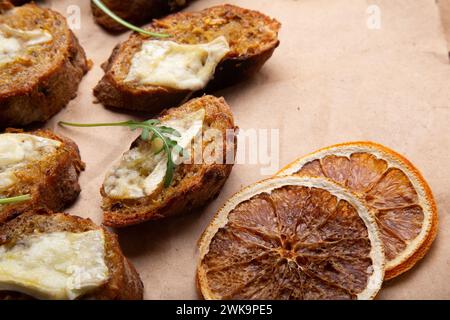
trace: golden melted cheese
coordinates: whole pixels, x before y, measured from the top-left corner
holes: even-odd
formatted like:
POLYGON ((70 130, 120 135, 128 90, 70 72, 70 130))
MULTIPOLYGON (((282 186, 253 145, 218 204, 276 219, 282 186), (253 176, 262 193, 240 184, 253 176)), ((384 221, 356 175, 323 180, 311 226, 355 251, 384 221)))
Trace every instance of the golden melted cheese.
MULTIPOLYGON (((162 185, 165 177, 167 166, 167 155, 163 152, 155 155, 150 143, 140 143, 125 153, 122 158, 106 175, 104 183, 104 190, 109 198, 122 199, 134 199, 151 195, 162 185)), ((174 118, 161 121, 161 125, 171 127, 177 130, 181 135, 181 137, 170 136, 173 140, 177 141, 178 145, 184 148, 191 144, 195 136, 202 132, 205 110, 200 108, 198 111, 184 115, 183 118, 174 118)), ((174 161, 177 161, 179 156, 174 153, 173 155, 174 161)))
POLYGON ((105 242, 103 230, 94 230, 81 233, 59 232, 29 235, 11 245, 7 244, 0 246, 0 290, 5 290, 25 293, 39 299, 74 299, 104 284, 108 279, 108 269, 105 262, 105 242))
POLYGON ((41 160, 55 152, 62 142, 41 137, 35 135, 18 133, 6 133, 4 134, 0 134, 0 192, 14 184, 16 180, 16 172, 21 170, 34 162, 41 160))
POLYGON ((125 82, 135 82, 139 84, 160 86, 184 90, 199 90, 205 87, 208 82, 213 78, 216 67, 230 50, 228 43, 225 37, 221 36, 210 42, 205 44, 191 45, 179 44, 172 41, 150 40, 144 42, 140 51, 133 56, 131 66, 125 82))
POLYGON ((0 24, 0 66, 15 61, 23 55, 27 53, 27 50, 31 47, 49 42, 52 40, 52 35, 48 32, 42 29, 26 30, 15 29, 5 24, 0 24))

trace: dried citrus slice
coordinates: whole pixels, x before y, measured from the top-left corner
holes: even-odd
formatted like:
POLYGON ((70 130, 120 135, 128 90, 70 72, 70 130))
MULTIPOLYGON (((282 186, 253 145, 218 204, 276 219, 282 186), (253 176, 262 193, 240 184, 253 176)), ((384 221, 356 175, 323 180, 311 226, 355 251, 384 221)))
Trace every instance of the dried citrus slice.
POLYGON ((210 299, 371 299, 376 295, 382 284, 384 273, 384 252, 378 229, 370 211, 357 197, 328 179, 321 178, 288 176, 277 177, 260 182, 244 189, 231 198, 217 214, 204 233, 200 241, 200 261, 197 271, 197 280, 200 291, 204 298, 210 299))
POLYGON ((438 219, 434 198, 428 185, 420 173, 407 159, 393 151, 381 145, 369 142, 355 142, 336 145, 322 149, 296 161, 284 168, 278 175, 288 175, 292 174, 301 175, 324 176, 347 188, 359 196, 374 213, 385 248, 386 260, 385 279, 390 279, 408 270, 425 255, 436 235, 438 219))

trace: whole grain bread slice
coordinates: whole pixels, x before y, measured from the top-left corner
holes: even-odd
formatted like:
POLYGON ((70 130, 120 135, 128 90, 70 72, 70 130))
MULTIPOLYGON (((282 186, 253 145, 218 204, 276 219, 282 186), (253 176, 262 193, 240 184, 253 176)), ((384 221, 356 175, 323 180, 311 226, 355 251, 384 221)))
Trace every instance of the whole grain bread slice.
POLYGON ((0 8, 0 23, 15 29, 28 30, 43 29, 51 34, 53 40, 32 47, 18 59, 0 66, 0 128, 10 126, 22 126, 35 122, 45 121, 65 107, 76 95, 79 83, 89 68, 88 62, 83 49, 62 15, 52 10, 43 8, 31 3, 13 9, 6 5, 0 8))
MULTIPOLYGON (((102 286, 83 296, 78 299, 124 300, 139 300, 143 298, 143 285, 137 272, 133 265, 125 258, 120 248, 117 236, 106 229, 95 225, 91 220, 75 216, 62 213, 30 212, 8 222, 0 227, 0 245, 14 244, 17 240, 31 234, 41 233, 66 232, 79 233, 94 230, 103 230, 105 237, 105 262, 108 268, 110 276, 108 281, 102 286)), ((9 299, 31 299, 33 298, 20 292, 0 291, 0 300, 9 299)))
MULTIPOLYGON (((200 160, 194 160, 195 152, 191 154, 191 163, 183 163, 176 167, 173 181, 168 188, 161 188, 152 195, 135 199, 115 199, 108 197, 103 184, 101 191, 103 198, 104 224, 113 227, 124 227, 150 220, 155 220, 192 211, 203 206, 218 195, 231 172, 236 151, 236 129, 230 108, 224 99, 211 96, 205 96, 192 100, 177 108, 173 108, 165 111, 157 118, 162 120, 173 118, 178 118, 201 109, 205 109, 205 114, 202 131, 204 137, 201 142, 201 147, 197 150, 213 150, 218 145, 222 152, 218 152, 215 159, 206 161, 205 152, 200 160), (205 138, 209 129, 214 129, 223 140, 209 140, 205 138)), ((132 145, 132 148, 139 143, 149 143, 138 138, 132 145)))
MULTIPOLYGON (((136 25, 141 25, 150 22, 153 18, 157 18, 172 12, 178 11, 187 6, 190 0, 130 0, 126 1, 120 0, 103 0, 103 2, 107 7, 124 20, 136 25)), ((128 29, 111 18, 95 5, 93 1, 91 1, 92 12, 95 20, 98 24, 107 30, 113 32, 120 32, 128 30, 128 29)))
MULTIPOLYGON (((220 5, 197 12, 185 12, 174 14, 160 20, 155 20, 147 29, 157 32, 166 33, 171 36, 162 40, 169 40, 182 44, 197 44, 210 42, 220 36, 225 36, 231 49, 216 68, 214 78, 204 90, 208 92, 237 82, 257 72, 271 56, 279 44, 278 33, 281 26, 279 22, 259 12, 230 5, 220 5)), ((155 114, 166 108, 178 105, 193 93, 188 90, 182 90, 159 86, 145 85, 133 82, 125 81, 128 74, 133 56, 140 50, 147 37, 134 33, 127 40, 116 47, 109 59, 103 66, 105 74, 94 90, 94 94, 100 102, 109 107, 121 108, 144 111, 155 114)))
MULTIPOLYGON (((77 145, 70 139, 56 135, 51 130, 39 130, 27 133, 42 137, 59 141, 62 143, 55 152, 49 155, 38 162, 25 167, 16 174, 17 182, 6 190, 2 191, 2 197, 10 197, 27 194, 31 194, 31 200, 25 202, 21 202, 5 205, 0 205, 0 224, 17 216, 27 211, 32 211, 41 208, 46 208, 53 211, 58 211, 63 209, 75 201, 81 190, 78 182, 78 178, 85 165, 81 160, 79 151, 77 145)), ((22 130, 8 129, 7 133, 22 133, 22 130)))
POLYGON ((31 2, 31 0, 6 0, 4 1, 8 1, 12 3, 13 5, 18 6, 22 5, 28 2, 31 2))

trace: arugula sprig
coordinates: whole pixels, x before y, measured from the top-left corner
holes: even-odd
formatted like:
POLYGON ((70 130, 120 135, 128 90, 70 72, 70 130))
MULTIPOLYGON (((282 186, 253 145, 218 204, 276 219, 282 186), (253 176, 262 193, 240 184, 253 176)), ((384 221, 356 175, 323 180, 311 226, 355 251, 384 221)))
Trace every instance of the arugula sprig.
POLYGON ((128 22, 121 18, 117 15, 105 5, 102 1, 98 0, 93 0, 94 4, 106 14, 114 20, 120 24, 131 30, 135 31, 144 35, 161 38, 166 38, 170 36, 171 35, 165 34, 152 32, 138 27, 128 22))
POLYGON ((181 135, 176 129, 162 125, 158 119, 150 119, 143 122, 132 120, 122 122, 102 123, 95 123, 87 124, 59 121, 58 125, 63 126, 86 127, 98 127, 121 126, 130 128, 133 131, 141 128, 141 140, 150 141, 155 148, 153 153, 158 154, 164 151, 167 156, 167 167, 164 182, 164 187, 166 188, 170 186, 172 182, 176 165, 173 158, 173 152, 180 155, 184 155, 184 149, 178 145, 176 141, 171 138, 171 136, 180 137, 181 135))
POLYGON ((11 204, 31 200, 31 196, 28 194, 24 195, 23 195, 7 198, 1 198, 0 201, 0 205, 11 204))

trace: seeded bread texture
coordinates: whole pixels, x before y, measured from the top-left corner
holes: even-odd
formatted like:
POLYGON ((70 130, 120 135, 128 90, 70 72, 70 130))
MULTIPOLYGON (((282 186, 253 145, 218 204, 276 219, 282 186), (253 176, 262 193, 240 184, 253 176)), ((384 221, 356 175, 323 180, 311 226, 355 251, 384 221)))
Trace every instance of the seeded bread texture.
MULTIPOLYGON (((235 83, 256 73, 272 55, 279 44, 278 35, 280 23, 259 12, 245 9, 231 5, 221 5, 198 12, 182 13, 174 14, 160 20, 156 20, 147 28, 152 31, 168 34, 172 36, 164 39, 183 44, 197 44, 210 42, 220 36, 225 36, 229 43, 230 51, 217 66, 214 77, 205 90, 209 91, 222 88, 235 83)), ((133 57, 141 48, 143 42, 148 38, 134 32, 130 38, 116 47, 109 59, 103 66, 105 74, 94 90, 94 94, 100 102, 109 107, 145 111, 152 114, 156 114, 165 108, 177 106, 193 93, 188 90, 181 90, 164 87, 125 82, 133 57)))
POLYGON ((65 18, 58 13, 49 9, 41 8, 34 4, 28 4, 9 10, 0 10, 0 24, 6 24, 12 28, 28 30, 43 29, 52 34, 52 41, 33 47, 31 52, 23 58, 0 67, 0 128, 10 126, 23 126, 35 122, 42 122, 47 120, 66 106, 71 99, 75 98, 80 81, 89 68, 84 51, 74 34, 69 28, 65 18))
MULTIPOLYGON (((78 180, 79 174, 83 170, 85 165, 81 160, 77 145, 70 139, 61 137, 48 130, 38 130, 28 133, 38 136, 62 142, 62 145, 52 154, 37 163, 33 163, 26 167, 16 174, 18 181, 2 194, 4 197, 10 197, 27 194, 31 195, 32 199, 28 201, 5 205, 0 205, 0 224, 17 216, 27 211, 43 208, 54 211, 58 211, 63 209, 75 201, 81 190, 78 180)), ((7 129, 7 132, 22 132, 22 130, 7 129)))
MULTIPOLYGON (((182 164, 177 166, 172 184, 167 188, 163 188, 151 196, 135 199, 113 199, 108 197, 103 186, 101 190, 103 198, 104 224, 113 227, 123 227, 140 223, 145 221, 159 219, 184 213, 190 212, 203 206, 209 201, 217 196, 231 172, 234 163, 226 163, 226 155, 236 155, 236 141, 234 121, 231 111, 224 99, 211 96, 204 96, 200 98, 194 99, 179 107, 170 109, 162 113, 158 118, 172 117, 194 112, 200 109, 205 109, 205 117, 203 125, 203 131, 212 128, 218 130, 223 136, 223 159, 217 159, 216 163, 208 164, 204 163, 198 164, 182 164), (226 137, 228 130, 228 144, 226 137)), ((204 140, 202 146, 204 151, 209 142, 204 140)))
MULTIPOLYGON (((84 219, 79 217, 61 213, 30 212, 19 217, 5 224, 0 227, 0 245, 6 245, 9 243, 13 243, 27 235, 35 233, 68 232, 78 233, 83 232, 102 229, 105 235, 105 261, 109 271, 110 277, 106 283, 92 292, 78 298, 81 299, 120 300, 139 300, 143 299, 143 285, 137 272, 134 267, 124 256, 120 248, 117 236, 106 229, 96 225, 89 219, 84 219)), ((0 291, 0 300, 23 299, 32 299, 32 297, 16 292, 4 291, 0 291)))

